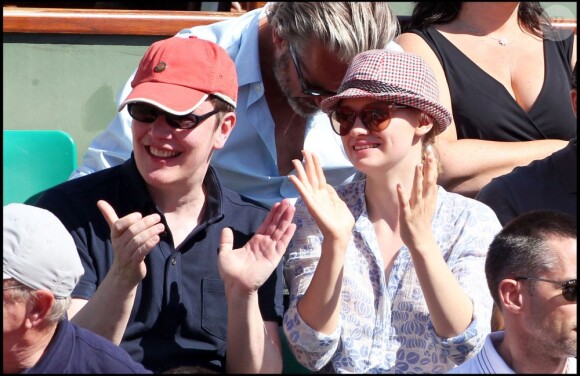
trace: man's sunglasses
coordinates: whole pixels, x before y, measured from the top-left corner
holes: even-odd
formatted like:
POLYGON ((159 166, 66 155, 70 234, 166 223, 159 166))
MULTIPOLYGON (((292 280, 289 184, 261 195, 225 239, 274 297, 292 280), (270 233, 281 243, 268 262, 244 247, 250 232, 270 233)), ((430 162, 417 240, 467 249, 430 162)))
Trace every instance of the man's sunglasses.
POLYGON ((556 285, 560 286, 564 299, 570 302, 577 302, 577 296, 576 279, 569 280, 565 281, 557 281, 540 278, 532 277, 516 277, 515 280, 534 280, 546 282, 556 285))
POLYGON ((301 69, 301 67, 296 55, 296 52, 293 46, 289 44, 289 48, 290 52, 299 80, 301 88, 302 93, 306 95, 315 96, 319 96, 324 95, 331 96, 336 95, 336 92, 320 88, 313 87, 308 83, 304 79, 301 69))
POLYGON ((389 104, 383 103, 375 103, 368 107, 367 107, 358 112, 353 111, 343 108, 337 108, 331 111, 329 115, 333 129, 338 135, 343 136, 349 134, 354 125, 357 117, 360 118, 365 127, 369 130, 374 132, 378 132, 387 128, 390 122, 392 116, 391 112, 395 109, 400 109, 409 108, 409 106, 402 105, 394 103, 389 104))
POLYGON ((134 119, 146 123, 152 123, 160 116, 164 116, 167 122, 171 127, 179 129, 191 129, 200 124, 211 116, 221 111, 218 108, 203 115, 196 115, 192 113, 180 116, 171 114, 157 108, 149 104, 142 102, 134 102, 127 105, 129 114, 134 119))

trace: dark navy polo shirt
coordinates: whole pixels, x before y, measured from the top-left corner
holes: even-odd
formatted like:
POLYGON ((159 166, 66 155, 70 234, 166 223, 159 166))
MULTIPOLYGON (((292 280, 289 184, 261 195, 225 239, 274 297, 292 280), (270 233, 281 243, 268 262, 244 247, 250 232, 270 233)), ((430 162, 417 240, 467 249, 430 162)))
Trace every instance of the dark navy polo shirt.
POLYGON ((512 172, 495 178, 480 190, 476 198, 492 208, 503 226, 519 215, 535 210, 548 209, 564 212, 576 218, 577 214, 577 139, 573 138, 564 148, 557 151, 544 159, 536 160, 525 166, 516 167, 512 172))
MULTIPOLYGON (((234 249, 243 246, 252 236, 268 213, 268 209, 220 185, 216 172, 210 167, 203 183, 208 198, 203 220, 176 249, 164 216, 158 211, 136 166, 133 156, 123 164, 63 183, 45 192, 35 204, 54 213, 71 233, 76 243, 85 272, 72 294, 74 298, 90 299, 106 275, 112 263, 113 255, 109 226, 95 203, 102 198, 111 204, 120 218, 132 212, 140 212, 144 216, 158 212, 167 229, 160 242, 145 259, 147 270, 146 278, 139 284, 135 301, 121 345, 136 360, 152 371, 158 372, 184 365, 198 365, 223 371, 225 367, 225 358, 227 327, 227 308, 224 286, 218 271, 218 254, 221 232, 224 227, 232 227, 234 234, 234 249)), ((263 320, 280 323, 283 315, 282 264, 259 290, 259 302, 263 320)))
POLYGON ((136 362, 122 349, 108 340, 70 322, 66 318, 59 322, 55 333, 43 355, 35 366, 24 371, 25 374, 141 374, 152 373, 143 367, 140 363, 136 362))

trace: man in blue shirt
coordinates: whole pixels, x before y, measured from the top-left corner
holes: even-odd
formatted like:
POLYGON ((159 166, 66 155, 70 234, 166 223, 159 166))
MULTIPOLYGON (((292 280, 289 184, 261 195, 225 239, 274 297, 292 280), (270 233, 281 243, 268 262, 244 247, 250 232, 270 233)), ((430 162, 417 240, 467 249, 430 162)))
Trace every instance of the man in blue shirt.
POLYGON ((13 203, 3 207, 3 373, 64 374, 91 374, 95 373, 112 374, 152 373, 132 359, 125 351, 101 336, 79 327, 67 320, 66 311, 71 302, 70 294, 84 271, 72 237, 60 221, 50 211, 19 203, 13 203))
POLYGON ((496 235, 490 245, 486 260, 485 269, 488 286, 495 303, 504 316, 505 324, 502 330, 493 331, 487 335, 484 346, 478 354, 448 372, 462 374, 577 374, 577 222, 575 218, 560 211, 550 210, 536 210, 522 214, 511 221, 496 235))
POLYGON ((198 366, 213 370, 239 373, 282 372, 279 327, 283 313, 281 268, 279 262, 294 231, 295 225, 291 223, 294 209, 287 200, 274 205, 271 211, 222 186, 216 172, 209 164, 211 154, 224 146, 236 124, 237 81, 234 63, 220 45, 191 36, 187 38, 174 37, 154 43, 142 59, 132 83, 132 90, 118 109, 127 108, 132 119, 133 154, 125 163, 62 184, 46 191, 36 204, 54 212, 72 234, 86 272, 71 295, 74 299, 69 313, 74 322, 120 344, 132 357, 154 372, 161 372, 183 366, 198 366))
MULTIPOLYGON (((286 175, 295 173, 291 160, 302 158, 301 149, 316 150, 329 184, 338 185, 349 182, 355 178, 355 171, 345 155, 340 138, 332 132, 327 116, 317 110, 320 101, 337 90, 350 60, 358 53, 370 49, 380 49, 387 46, 398 47, 392 42, 397 30, 397 21, 387 2, 275 2, 230 20, 180 31, 176 36, 185 37, 192 35, 212 41, 223 47, 234 61, 238 75, 238 106, 236 110, 237 124, 225 147, 212 153, 212 163, 226 187, 268 206, 287 198, 294 202, 299 194, 286 175)), ((70 177, 76 177, 119 164, 130 157, 131 149, 131 119, 126 110, 122 110, 106 129, 93 140, 83 159, 83 163, 70 177)), ((130 78, 117 99, 122 102, 130 90, 130 78)))

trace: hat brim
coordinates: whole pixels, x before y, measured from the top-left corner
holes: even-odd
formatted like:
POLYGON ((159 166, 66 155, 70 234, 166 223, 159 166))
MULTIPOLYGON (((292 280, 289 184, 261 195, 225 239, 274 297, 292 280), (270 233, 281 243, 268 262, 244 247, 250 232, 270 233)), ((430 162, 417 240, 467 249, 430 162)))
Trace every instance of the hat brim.
POLYGON ((323 112, 328 113, 334 109, 341 100, 351 98, 368 98, 405 105, 416 108, 432 117, 434 121, 436 129, 436 134, 442 133, 451 122, 452 117, 448 110, 443 106, 435 102, 428 100, 423 97, 409 93, 387 93, 383 94, 373 93, 357 88, 349 88, 341 93, 323 100, 320 106, 323 112))
POLYGON ((118 111, 122 110, 127 103, 142 102, 151 104, 169 113, 176 115, 185 115, 194 111, 206 100, 209 95, 207 93, 190 88, 177 85, 157 82, 144 82, 134 87, 126 99, 119 106, 118 111))

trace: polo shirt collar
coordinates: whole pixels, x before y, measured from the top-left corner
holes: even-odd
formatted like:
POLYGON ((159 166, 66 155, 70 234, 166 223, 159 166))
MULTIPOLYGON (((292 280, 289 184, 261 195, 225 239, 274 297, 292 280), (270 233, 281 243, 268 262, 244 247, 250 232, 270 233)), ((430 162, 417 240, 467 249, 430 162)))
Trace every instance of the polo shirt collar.
MULTIPOLYGON (((123 163, 122 167, 124 184, 131 193, 128 197, 133 201, 133 207, 140 208, 140 212, 145 216, 154 213, 159 213, 154 202, 151 197, 144 180, 137 168, 133 153, 131 153, 130 159, 123 163)), ((203 184, 206 194, 206 206, 203 221, 206 224, 212 224, 222 219, 224 215, 223 208, 223 191, 215 170, 210 166, 204 178, 203 184)))
POLYGON ((493 373, 500 374, 511 374, 515 373, 505 362, 499 354, 496 349, 496 345, 503 340, 505 335, 505 331, 499 331, 490 333, 486 338, 483 350, 489 362, 489 365, 493 368, 493 373))

